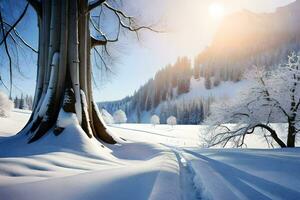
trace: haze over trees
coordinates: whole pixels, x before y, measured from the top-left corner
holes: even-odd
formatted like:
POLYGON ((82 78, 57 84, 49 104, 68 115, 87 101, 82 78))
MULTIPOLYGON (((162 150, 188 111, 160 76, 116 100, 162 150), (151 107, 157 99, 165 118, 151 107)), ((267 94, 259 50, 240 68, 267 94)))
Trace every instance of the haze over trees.
POLYGON ((3 85, 8 88, 11 96, 13 81, 13 71, 14 57, 12 57, 12 48, 27 48, 38 54, 37 72, 37 81, 33 105, 33 111, 29 121, 22 131, 18 134, 23 134, 27 135, 29 143, 36 141, 45 135, 50 129, 54 127, 56 131, 56 136, 63 133, 64 127, 60 127, 57 122, 58 116, 70 116, 63 113, 72 113, 76 115, 76 119, 89 138, 94 137, 98 139, 111 144, 115 143, 114 139, 107 133, 106 129, 101 120, 99 111, 93 99, 92 84, 92 74, 93 68, 91 64, 91 53, 93 52, 102 63, 103 69, 110 70, 109 66, 106 64, 105 59, 109 54, 108 44, 118 41, 121 32, 136 32, 145 29, 154 30, 150 27, 138 25, 137 19, 122 11, 121 4, 114 2, 109 2, 102 0, 89 1, 85 0, 74 1, 66 0, 50 0, 44 1, 32 0, 28 0, 20 11, 19 17, 13 21, 9 18, 11 13, 4 13, 2 8, 0 14, 0 26, 1 30, 0 45, 4 48, 4 52, 8 60, 9 75, 10 77, 8 87, 2 82, 3 85), (38 50, 34 49, 31 45, 24 40, 16 28, 18 24, 23 18, 27 11, 30 5, 36 12, 39 35, 38 44, 38 50), (110 35, 105 32, 107 26, 111 28, 110 35), (105 18, 104 15, 111 16, 105 18), (113 28, 111 24, 115 25, 113 28))

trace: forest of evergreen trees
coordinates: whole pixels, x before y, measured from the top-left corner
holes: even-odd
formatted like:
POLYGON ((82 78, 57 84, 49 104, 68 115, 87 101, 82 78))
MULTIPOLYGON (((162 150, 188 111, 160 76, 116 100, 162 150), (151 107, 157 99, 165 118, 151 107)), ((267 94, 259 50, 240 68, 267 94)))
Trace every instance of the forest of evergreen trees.
MULTIPOLYGON (((143 116, 147 113, 160 115, 161 123, 166 123, 167 118, 172 115, 176 117, 178 124, 200 124, 209 113, 209 105, 213 102, 213 98, 185 99, 177 100, 177 97, 190 91, 190 86, 191 78, 199 79, 201 77, 205 77, 200 72, 200 68, 192 67, 191 60, 186 57, 180 57, 173 65, 169 65, 157 72, 154 78, 150 80, 136 91, 133 96, 127 97, 119 101, 99 103, 99 107, 107 110, 108 112, 113 113, 117 110, 121 109, 125 111, 126 115, 129 116, 129 122, 145 122, 143 116)), ((208 86, 205 88, 209 89, 214 86, 208 86)))
POLYGON ((237 59, 236 56, 228 55, 231 61, 227 60, 217 61, 218 57, 213 60, 213 56, 209 54, 209 50, 205 51, 197 56, 194 60, 193 65, 191 60, 186 57, 181 57, 172 65, 168 65, 164 68, 158 71, 155 76, 137 90, 134 94, 119 101, 109 102, 103 102, 98 104, 100 108, 103 108, 112 113, 120 109, 124 110, 128 118, 128 122, 148 122, 145 116, 155 114, 160 117, 161 123, 165 123, 167 118, 172 115, 176 117, 178 124, 199 124, 209 115, 210 105, 216 99, 213 97, 205 98, 199 97, 195 99, 185 99, 177 100, 178 96, 188 93, 190 90, 191 79, 199 80, 204 79, 204 85, 207 90, 217 87, 225 81, 237 82, 243 79, 244 71, 256 64, 260 66, 268 66, 280 64, 291 50, 300 51, 300 44, 294 43, 283 47, 272 49, 263 53, 256 53, 252 52, 251 58, 237 59))

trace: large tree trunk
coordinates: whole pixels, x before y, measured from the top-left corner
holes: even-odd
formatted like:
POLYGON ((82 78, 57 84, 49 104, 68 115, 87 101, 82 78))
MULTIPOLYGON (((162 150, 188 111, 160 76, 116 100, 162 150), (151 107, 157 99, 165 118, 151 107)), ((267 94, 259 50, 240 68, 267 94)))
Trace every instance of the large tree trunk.
MULTIPOLYGON (((42 13, 39 19, 39 46, 37 83, 35 95, 33 112, 28 123, 20 133, 26 133, 29 137, 29 143, 38 140, 52 128, 56 126, 58 116, 60 111, 76 113, 78 122, 89 137, 95 137, 105 142, 113 144, 116 141, 107 133, 106 129, 101 120, 98 109, 93 100, 92 94, 91 75, 92 70, 90 60, 90 53, 91 47, 89 25, 89 15, 86 11, 88 4, 88 0, 42 0, 41 4, 42 8, 42 13), (65 102, 69 105, 73 102, 74 109, 70 109, 65 102), (73 96, 73 99, 67 99, 73 96)), ((56 135, 63 133, 63 127, 56 127, 56 135)))

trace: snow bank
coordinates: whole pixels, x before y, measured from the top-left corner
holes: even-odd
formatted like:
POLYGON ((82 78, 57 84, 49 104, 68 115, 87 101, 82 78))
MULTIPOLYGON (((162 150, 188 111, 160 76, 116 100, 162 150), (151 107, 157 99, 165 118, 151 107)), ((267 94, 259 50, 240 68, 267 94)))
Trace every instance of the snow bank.
MULTIPOLYGON (((117 145, 108 145, 111 149, 104 147, 97 140, 88 138, 77 123, 69 123, 71 120, 65 120, 67 113, 61 113, 59 118, 61 125, 66 128, 59 136, 55 136, 51 130, 43 137, 39 140, 31 144, 27 144, 27 136, 21 135, 10 137, 6 137, 0 141, 0 196, 4 199, 43 199, 47 200, 54 199, 60 200, 67 199, 79 200, 84 199, 95 200, 100 198, 113 200, 122 199, 180 199, 179 172, 178 164, 174 155, 170 149, 157 144, 143 143, 139 142, 133 143, 121 139, 117 145)), ((19 120, 16 118, 4 118, 17 124, 25 125, 26 121, 19 120)), ((0 120, 0 134, 4 127, 0 120)), ((11 129, 17 127, 12 125, 11 129)), ((23 118, 28 119, 29 115, 23 118)), ((16 113, 24 115, 24 113, 16 113)), ((15 129, 13 133, 17 132, 15 129)))

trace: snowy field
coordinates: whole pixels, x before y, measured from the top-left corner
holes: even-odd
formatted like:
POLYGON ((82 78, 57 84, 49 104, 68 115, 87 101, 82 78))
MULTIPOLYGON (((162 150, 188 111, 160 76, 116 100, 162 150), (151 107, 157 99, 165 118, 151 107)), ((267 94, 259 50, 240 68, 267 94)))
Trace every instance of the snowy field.
POLYGON ((25 136, 12 136, 21 129, 31 113, 15 110, 9 118, 0 118, 0 199, 81 199, 142 199, 160 199, 164 200, 175 199, 193 200, 198 199, 222 199, 226 200, 241 199, 300 199, 300 149, 262 149, 267 147, 263 139, 256 136, 249 139, 249 147, 261 149, 207 149, 203 148, 202 136, 207 128, 198 126, 176 126, 160 125, 154 126, 147 124, 130 124, 116 125, 109 127, 110 131, 119 142, 118 145, 104 147, 94 140, 90 140, 85 134, 78 134, 82 131, 75 125, 70 125, 58 138, 51 132, 40 140, 32 144, 26 144, 25 136))

